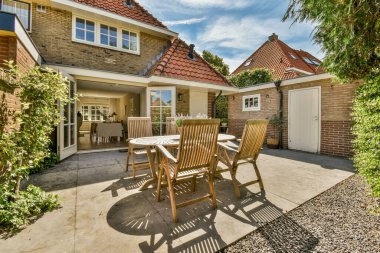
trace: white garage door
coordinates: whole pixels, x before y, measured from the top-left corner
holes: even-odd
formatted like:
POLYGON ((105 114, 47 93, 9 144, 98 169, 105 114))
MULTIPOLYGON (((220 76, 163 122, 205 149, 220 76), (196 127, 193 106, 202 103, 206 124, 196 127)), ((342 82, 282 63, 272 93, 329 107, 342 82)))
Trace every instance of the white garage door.
POLYGON ((314 87, 310 88, 304 89, 289 90, 289 99, 288 106, 289 110, 288 125, 288 144, 290 149, 300 150, 310 152, 319 152, 320 132, 320 87, 314 87))

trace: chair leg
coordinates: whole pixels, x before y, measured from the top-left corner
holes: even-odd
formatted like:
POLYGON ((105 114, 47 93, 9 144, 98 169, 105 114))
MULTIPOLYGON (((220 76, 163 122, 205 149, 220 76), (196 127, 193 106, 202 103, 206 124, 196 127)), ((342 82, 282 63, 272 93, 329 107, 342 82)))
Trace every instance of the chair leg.
POLYGON ((214 181, 213 180, 213 175, 210 173, 207 174, 208 178, 208 182, 210 190, 212 205, 213 209, 216 209, 217 207, 216 197, 214 181))
POLYGON ((252 163, 255 170, 255 172, 259 182, 259 184, 261 191, 264 191, 264 187, 263 183, 258 167, 256 163, 256 161, 253 161, 252 163))
POLYGON ((161 190, 161 186, 163 173, 163 169, 159 164, 158 171, 159 169, 158 173, 158 177, 157 190, 157 194, 156 199, 157 197, 157 202, 160 202, 161 190))
POLYGON ((240 198, 241 196, 239 185, 239 183, 236 178, 237 166, 238 165, 233 165, 229 166, 230 173, 232 180, 232 182, 235 194, 237 198, 240 198))
POLYGON ((172 181, 170 177, 170 173, 166 167, 165 169, 166 174, 167 178, 168 188, 170 198, 171 206, 173 221, 175 223, 176 223, 178 219, 177 218, 177 208, 175 200, 174 186, 172 181))
POLYGON ((131 152, 132 146, 130 143, 128 146, 127 160, 126 163, 126 171, 128 171, 130 163, 129 165, 129 163, 131 152))
POLYGON ((196 188, 196 176, 195 174, 192 178, 192 192, 195 192, 196 188))

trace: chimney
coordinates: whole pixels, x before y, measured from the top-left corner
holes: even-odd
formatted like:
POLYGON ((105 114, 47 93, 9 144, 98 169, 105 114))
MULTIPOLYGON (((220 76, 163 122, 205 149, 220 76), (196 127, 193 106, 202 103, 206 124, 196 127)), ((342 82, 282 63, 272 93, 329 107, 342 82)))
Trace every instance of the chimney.
POLYGON ((274 33, 272 35, 268 37, 268 40, 272 42, 276 40, 278 40, 278 35, 274 33))
POLYGON ((188 57, 192 60, 196 59, 195 58, 194 53, 194 49, 195 45, 194 44, 190 44, 189 49, 188 57))

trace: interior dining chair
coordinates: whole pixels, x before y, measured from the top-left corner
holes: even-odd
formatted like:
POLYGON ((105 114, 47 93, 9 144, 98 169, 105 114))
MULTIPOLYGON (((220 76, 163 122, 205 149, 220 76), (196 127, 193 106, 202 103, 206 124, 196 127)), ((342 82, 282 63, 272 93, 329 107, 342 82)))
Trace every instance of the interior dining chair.
POLYGON ((213 208, 216 208, 216 199, 214 185, 213 176, 217 163, 217 142, 220 120, 216 119, 190 119, 184 121, 179 144, 177 159, 164 147, 160 145, 157 147, 161 155, 161 165, 159 169, 157 191, 157 201, 160 201, 161 186, 163 175, 165 172, 170 198, 173 221, 177 223, 177 209, 201 201, 210 199, 212 203, 213 208), (196 178, 200 175, 206 175, 208 181, 210 193, 178 204, 176 203, 174 186, 188 179, 192 180, 192 191, 195 192, 196 186, 196 178))
POLYGON ((141 147, 131 144, 130 140, 137 138, 153 136, 152 129, 152 123, 150 117, 128 117, 127 121, 128 129, 128 137, 127 141, 129 142, 128 146, 128 150, 126 168, 127 172, 129 167, 132 167, 133 174, 133 178, 135 178, 136 170, 145 168, 149 167, 149 162, 145 161, 135 162, 135 156, 142 155, 146 155, 146 147, 141 147))
MULTIPOLYGON (((239 146, 226 143, 218 143, 219 147, 219 161, 226 165, 231 175, 234 191, 237 198, 240 198, 240 188, 257 183, 259 184, 261 190, 263 191, 264 187, 262 179, 256 162, 261 151, 263 145, 267 130, 268 122, 267 120, 248 120, 245 125, 242 137, 239 146), (256 174, 257 180, 252 181, 245 183, 239 183, 236 177, 238 166, 246 163, 250 163, 252 164, 256 174)), ((224 170, 219 170, 216 172, 221 172, 224 170)))
POLYGON ((178 129, 176 126, 175 121, 175 117, 166 117, 166 135, 175 135, 179 134, 178 129))

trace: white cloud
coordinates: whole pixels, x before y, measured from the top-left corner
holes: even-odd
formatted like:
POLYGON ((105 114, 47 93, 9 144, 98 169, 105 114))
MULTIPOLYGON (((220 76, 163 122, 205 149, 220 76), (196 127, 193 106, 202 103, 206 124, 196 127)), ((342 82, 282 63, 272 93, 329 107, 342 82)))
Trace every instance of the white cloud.
POLYGON ((201 17, 203 18, 194 18, 182 20, 165 21, 163 21, 164 24, 168 26, 181 25, 189 25, 199 23, 204 21, 208 18, 204 17, 201 17))

